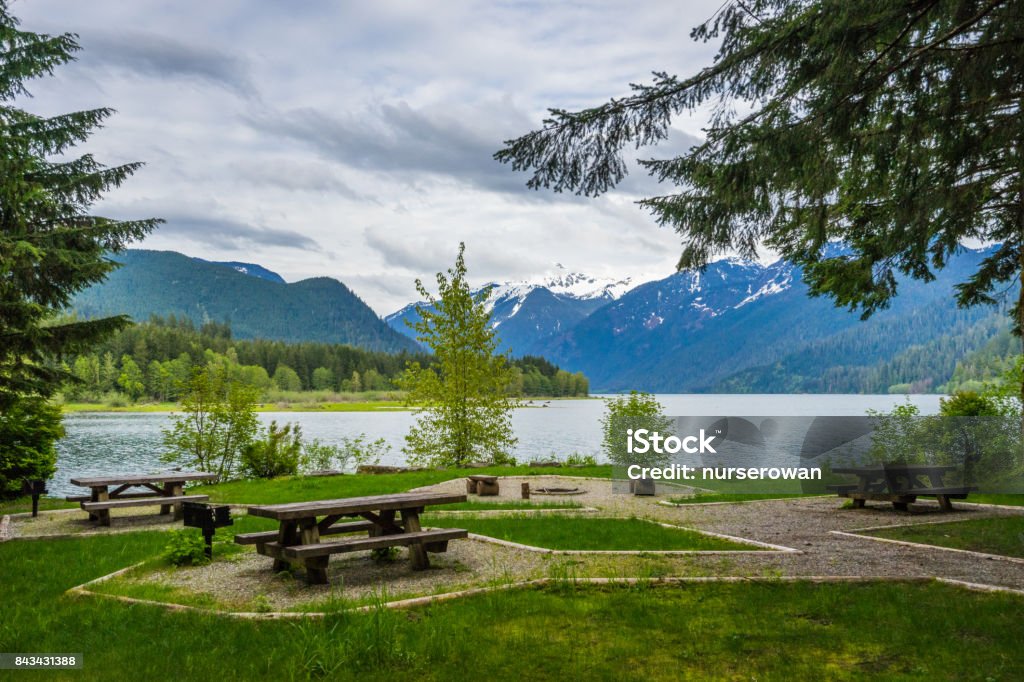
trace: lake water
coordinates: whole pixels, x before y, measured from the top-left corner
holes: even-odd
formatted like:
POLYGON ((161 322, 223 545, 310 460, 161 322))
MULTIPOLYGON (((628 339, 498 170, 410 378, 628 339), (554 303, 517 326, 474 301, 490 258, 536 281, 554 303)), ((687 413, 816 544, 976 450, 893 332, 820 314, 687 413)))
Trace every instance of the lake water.
MULTIPOLYGON (((168 413, 88 413, 66 415, 64 422, 67 435, 58 445, 58 471, 49 485, 50 495, 59 496, 83 492, 68 482, 71 477, 129 472, 150 472, 168 467, 161 460, 161 429, 171 423, 168 413)), ((881 395, 687 395, 657 395, 667 415, 674 416, 851 416, 864 415, 867 409, 888 410, 905 400, 903 396, 881 395)), ((532 406, 516 410, 511 421, 519 442, 514 454, 521 461, 565 456, 574 452, 599 456, 601 438, 600 421, 604 403, 598 400, 533 401, 532 406)), ((405 436, 414 420, 413 413, 407 411, 379 412, 306 412, 260 413, 260 419, 265 424, 272 421, 300 423, 305 438, 332 443, 364 433, 372 439, 384 438, 393 448, 381 464, 404 464, 403 445, 405 436)), ((910 399, 925 414, 937 413, 940 395, 917 395, 910 399)))

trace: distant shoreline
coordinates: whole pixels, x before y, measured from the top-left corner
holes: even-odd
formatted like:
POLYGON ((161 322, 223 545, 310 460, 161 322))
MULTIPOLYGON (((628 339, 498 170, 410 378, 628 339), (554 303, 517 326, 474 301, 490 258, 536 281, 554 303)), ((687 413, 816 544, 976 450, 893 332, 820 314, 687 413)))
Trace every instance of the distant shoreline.
MULTIPOLYGON (((304 401, 272 402, 256 404, 255 412, 383 412, 412 411, 416 408, 406 406, 402 400, 368 400, 362 401, 328 402, 304 401)), ((109 413, 168 413, 180 411, 180 403, 150 403, 114 406, 102 403, 69 402, 61 405, 62 411, 66 414, 109 413)), ((594 396, 578 397, 532 397, 522 399, 526 407, 540 407, 545 403, 553 401, 600 399, 594 396)))

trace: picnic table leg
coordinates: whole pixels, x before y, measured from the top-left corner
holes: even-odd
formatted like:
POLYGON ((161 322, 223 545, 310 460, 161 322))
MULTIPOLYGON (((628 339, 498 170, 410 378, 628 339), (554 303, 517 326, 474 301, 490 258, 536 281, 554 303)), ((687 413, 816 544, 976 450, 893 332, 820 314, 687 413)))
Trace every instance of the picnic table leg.
MULTIPOLYGON (((110 526, 110 509, 102 509, 95 512, 90 512, 90 520, 98 522, 102 526, 110 526)), ((92 488, 91 501, 96 502, 109 500, 109 494, 107 486, 92 488)))
POLYGON ((946 511, 954 511, 953 505, 948 495, 935 495, 941 510, 946 511))
MULTIPOLYGON (((181 482, 168 482, 163 485, 162 495, 166 497, 182 495, 183 485, 181 482)), ((174 520, 180 520, 181 507, 180 503, 175 505, 161 505, 160 510, 160 515, 165 515, 170 513, 173 506, 175 511, 174 520)))
POLYGON ((857 509, 861 509, 865 507, 865 500, 860 498, 855 498, 852 500, 853 504, 853 508, 857 509))
MULTIPOLYGON (((304 559, 308 584, 328 584, 327 565, 329 556, 304 559)), ((301 522, 300 541, 302 545, 318 544, 320 540, 319 530, 315 519, 305 519, 301 522)))
MULTIPOLYGON (((430 564, 426 550, 422 543, 417 543, 409 546, 410 557, 412 562, 412 567, 416 570, 421 570, 429 568, 430 564)), ((403 509, 401 513, 405 532, 410 533, 419 532, 421 529, 419 518, 419 509, 403 509)))
MULTIPOLYGON (((281 521, 278 534, 278 551, 282 552, 285 547, 297 544, 299 540, 295 522, 291 521, 281 521)), ((275 573, 283 571, 290 571, 291 567, 291 563, 283 558, 283 553, 274 558, 272 569, 275 573)))

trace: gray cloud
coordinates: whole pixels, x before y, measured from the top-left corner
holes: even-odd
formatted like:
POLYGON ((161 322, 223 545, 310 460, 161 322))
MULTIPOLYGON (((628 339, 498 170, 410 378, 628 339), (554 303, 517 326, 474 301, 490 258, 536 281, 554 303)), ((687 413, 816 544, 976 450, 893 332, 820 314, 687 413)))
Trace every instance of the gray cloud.
POLYGON ((79 39, 83 49, 80 55, 80 64, 85 67, 95 66, 126 70, 142 76, 159 78, 172 77, 192 78, 225 88, 245 98, 257 98, 257 93, 245 61, 210 47, 187 44, 158 34, 139 32, 121 32, 115 33, 91 31, 79 39))
POLYGON ((463 118, 445 112, 416 109, 400 101, 356 114, 329 115, 312 107, 280 112, 267 112, 250 117, 250 124, 261 132, 285 137, 309 146, 323 157, 356 169, 381 172, 416 182, 425 174, 448 177, 481 189, 538 198, 548 201, 566 198, 550 193, 534 193, 525 188, 526 174, 513 172, 509 167, 491 158, 503 141, 518 131, 528 131, 531 126, 529 119, 509 105, 494 104, 478 106, 470 115, 463 118))
POLYGON ((161 237, 180 237, 219 248, 239 248, 255 246, 319 250, 320 246, 316 241, 301 233, 293 230, 249 225, 229 219, 196 215, 163 213, 166 223, 158 229, 161 237))
POLYGON ((334 174, 332 169, 323 164, 307 163, 299 163, 286 160, 275 160, 271 163, 258 164, 237 162, 230 165, 227 170, 231 177, 258 187, 271 187, 289 191, 306 191, 333 194, 352 200, 377 202, 376 200, 353 189, 334 174))

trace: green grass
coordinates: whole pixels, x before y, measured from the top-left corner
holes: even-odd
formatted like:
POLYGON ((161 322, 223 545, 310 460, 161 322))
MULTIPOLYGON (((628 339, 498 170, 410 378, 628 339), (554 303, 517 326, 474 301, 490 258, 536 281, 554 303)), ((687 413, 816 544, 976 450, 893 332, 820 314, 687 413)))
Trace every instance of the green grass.
POLYGON ((503 476, 536 476, 551 475, 556 470, 559 475, 609 478, 611 474, 611 465, 566 469, 542 469, 525 466, 513 467, 491 467, 479 469, 454 469, 404 472, 395 474, 327 476, 317 477, 293 477, 268 480, 245 480, 209 486, 198 486, 189 490, 209 494, 212 502, 271 504, 403 492, 416 487, 432 485, 451 479, 463 478, 471 474, 489 474, 503 476))
POLYGON ((1012 506, 1019 506, 1024 505, 1024 494, 977 494, 971 493, 965 501, 986 504, 994 504, 1012 506))
POLYGON ((795 493, 768 493, 756 494, 734 493, 699 493, 692 496, 672 497, 668 501, 674 504, 694 504, 718 502, 740 502, 758 500, 785 499, 801 497, 805 497, 806 495, 795 493))
MULTIPOLYGON (((1019 656, 1019 633, 1024 626, 1024 601, 1011 595, 973 593, 938 584, 706 584, 677 587, 589 588, 566 584, 552 588, 494 593, 411 611, 380 610, 369 614, 342 614, 311 622, 245 621, 62 595, 69 587, 158 554, 167 538, 163 533, 143 532, 81 539, 0 543, 0 652, 82 652, 85 670, 55 671, 37 675, 48 680, 96 679, 116 674, 153 681, 190 679, 253 680, 357 679, 374 681, 492 679, 678 680, 682 679, 837 680, 1015 680, 1024 678, 1024 657, 1019 656)), ((0 679, 23 679, 30 675, 2 671, 0 679)))
POLYGON ((682 529, 667 528, 658 524, 638 519, 626 519, 532 516, 521 515, 497 517, 445 517, 427 515, 424 521, 424 525, 462 528, 478 534, 528 545, 553 549, 572 550, 758 550, 758 547, 729 541, 682 529))
POLYGON ((1013 516, 935 524, 931 524, 903 527, 872 531, 865 533, 874 536, 1015 557, 1024 558, 1024 516, 1013 516))
MULTIPOLYGON (((30 496, 26 496, 8 500, 0 500, 0 516, 8 514, 31 512, 32 508, 32 500, 30 496)), ((40 497, 39 504, 39 510, 51 510, 73 508, 78 508, 78 503, 68 501, 62 498, 40 497)))

